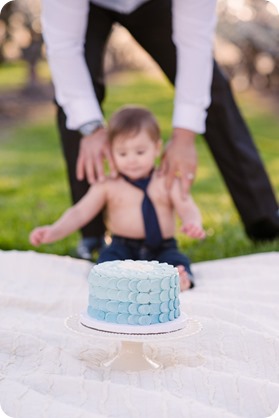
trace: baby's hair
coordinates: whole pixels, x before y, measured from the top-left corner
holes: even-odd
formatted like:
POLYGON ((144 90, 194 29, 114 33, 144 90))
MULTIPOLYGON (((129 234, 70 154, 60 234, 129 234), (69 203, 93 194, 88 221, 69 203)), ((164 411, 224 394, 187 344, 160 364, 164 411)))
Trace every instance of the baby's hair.
POLYGON ((128 105, 121 108, 113 114, 109 122, 108 127, 108 139, 111 144, 115 138, 120 135, 124 138, 130 136, 135 136, 142 130, 146 131, 152 140, 156 142, 160 140, 160 129, 156 119, 150 111, 143 107, 138 106, 128 105))

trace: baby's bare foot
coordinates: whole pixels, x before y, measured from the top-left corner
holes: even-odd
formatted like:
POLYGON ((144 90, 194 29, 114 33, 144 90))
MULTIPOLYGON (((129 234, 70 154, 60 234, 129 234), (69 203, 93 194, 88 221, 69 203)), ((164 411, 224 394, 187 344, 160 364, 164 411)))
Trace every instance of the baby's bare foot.
POLYGON ((185 291, 189 289, 191 286, 191 282, 189 278, 189 276, 183 265, 178 265, 177 268, 179 273, 180 281, 180 289, 181 291, 185 291))

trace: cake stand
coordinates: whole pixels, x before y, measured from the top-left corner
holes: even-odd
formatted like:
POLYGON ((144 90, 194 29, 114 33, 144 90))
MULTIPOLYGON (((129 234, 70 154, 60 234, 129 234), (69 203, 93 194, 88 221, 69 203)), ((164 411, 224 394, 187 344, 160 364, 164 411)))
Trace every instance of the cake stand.
MULTIPOLYGON (((94 339, 100 339, 120 342, 120 348, 116 354, 107 360, 100 362, 99 366, 115 370, 129 372, 145 370, 153 370, 178 365, 177 361, 173 359, 169 359, 163 363, 149 357, 144 350, 144 343, 155 343, 173 341, 179 338, 184 338, 189 337, 201 331, 202 327, 200 322, 194 319, 187 317, 183 312, 178 319, 164 324, 159 324, 147 326, 132 326, 128 325, 124 326, 116 324, 110 324, 92 319, 85 313, 73 315, 65 319, 65 324, 66 328, 80 335, 87 336, 94 339)), ((190 367, 196 367, 204 364, 204 359, 198 354, 193 356, 183 357, 183 365, 190 367)))

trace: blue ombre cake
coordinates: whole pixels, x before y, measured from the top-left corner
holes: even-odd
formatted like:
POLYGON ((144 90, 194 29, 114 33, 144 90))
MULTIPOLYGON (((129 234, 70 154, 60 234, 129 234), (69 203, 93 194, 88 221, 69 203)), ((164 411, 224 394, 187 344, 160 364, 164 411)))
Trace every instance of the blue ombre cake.
POLYGON ((179 276, 177 268, 165 263, 160 263, 156 261, 149 261, 118 260, 101 263, 96 265, 92 268, 88 278, 89 286, 89 305, 87 311, 88 315, 92 318, 109 323, 132 325, 147 325, 164 323, 172 321, 180 316, 179 287, 179 276))

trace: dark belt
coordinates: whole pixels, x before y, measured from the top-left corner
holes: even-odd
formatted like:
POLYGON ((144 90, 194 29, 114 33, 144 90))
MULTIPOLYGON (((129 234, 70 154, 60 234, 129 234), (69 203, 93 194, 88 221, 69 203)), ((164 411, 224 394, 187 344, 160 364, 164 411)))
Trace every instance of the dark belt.
POLYGON ((176 247, 176 239, 174 238, 163 239, 158 247, 154 249, 153 247, 148 247, 148 246, 145 241, 145 239, 136 239, 128 238, 116 235, 113 235, 112 238, 113 242, 115 242, 136 249, 146 248, 150 250, 155 250, 164 249, 172 247, 176 247))

